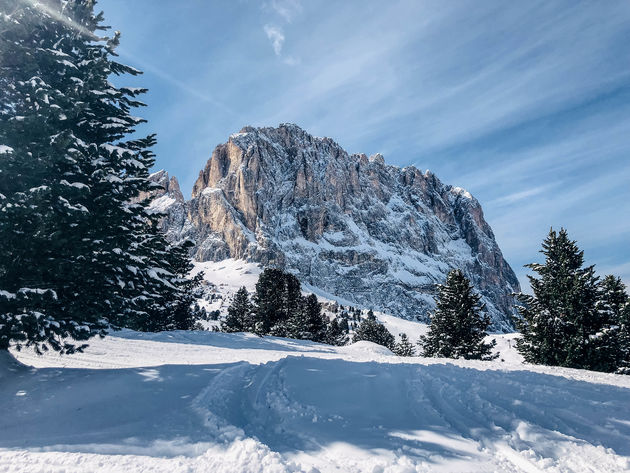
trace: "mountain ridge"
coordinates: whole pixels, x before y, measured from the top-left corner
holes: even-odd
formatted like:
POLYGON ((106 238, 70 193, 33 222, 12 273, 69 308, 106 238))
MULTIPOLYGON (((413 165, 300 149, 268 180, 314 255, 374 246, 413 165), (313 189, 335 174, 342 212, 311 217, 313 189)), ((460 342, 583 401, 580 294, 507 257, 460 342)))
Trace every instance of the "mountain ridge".
POLYGON ((512 329, 513 302, 512 293, 520 289, 516 276, 503 257, 478 201, 463 188, 443 184, 431 171, 423 172, 413 166, 402 168, 387 164, 382 155, 348 154, 333 139, 314 137, 295 124, 282 124, 277 127, 246 127, 215 148, 193 187, 191 201, 184 200, 176 180, 164 172, 153 174, 152 179, 161 185, 151 206, 167 214, 161 223, 171 241, 190 237, 195 243, 193 255, 197 261, 216 261, 228 258, 244 259, 266 265, 277 266, 295 273, 304 283, 351 300, 362 306, 381 310, 403 317, 428 321, 428 314, 434 305, 435 284, 443 282, 449 269, 462 268, 482 295, 493 322, 493 329, 503 331, 512 329))

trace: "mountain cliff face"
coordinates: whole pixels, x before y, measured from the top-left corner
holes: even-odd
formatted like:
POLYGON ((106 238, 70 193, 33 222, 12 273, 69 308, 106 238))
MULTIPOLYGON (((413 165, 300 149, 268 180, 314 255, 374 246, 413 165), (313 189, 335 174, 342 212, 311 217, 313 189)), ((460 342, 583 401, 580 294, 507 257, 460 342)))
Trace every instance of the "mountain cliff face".
POLYGON ((194 185, 191 200, 185 203, 176 181, 163 172, 153 175, 164 191, 156 195, 152 206, 167 213, 163 226, 171 239, 187 237, 196 241, 194 256, 199 261, 241 258, 267 265, 275 265, 295 273, 303 283, 362 306, 377 309, 407 318, 417 317, 425 321, 434 305, 435 284, 443 282, 449 269, 461 268, 482 295, 497 330, 510 329, 513 306, 512 292, 520 290, 517 278, 503 257, 477 200, 463 189, 442 184, 434 174, 411 167, 402 168, 386 165, 381 155, 349 154, 331 139, 314 137, 295 125, 281 125, 277 128, 245 128, 217 147, 194 185))

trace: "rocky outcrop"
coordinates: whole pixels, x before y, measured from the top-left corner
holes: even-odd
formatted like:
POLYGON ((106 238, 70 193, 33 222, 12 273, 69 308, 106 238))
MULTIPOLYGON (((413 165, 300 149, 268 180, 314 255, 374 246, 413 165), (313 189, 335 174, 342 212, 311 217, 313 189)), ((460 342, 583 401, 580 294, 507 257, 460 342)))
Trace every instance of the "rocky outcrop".
POLYGON ((150 211, 163 213, 165 215, 160 222, 162 230, 166 233, 168 239, 172 241, 178 241, 189 235, 195 233, 188 218, 187 204, 181 191, 176 177, 169 177, 168 172, 161 170, 150 175, 149 180, 155 183, 155 189, 151 191, 148 195, 144 194, 140 195, 139 200, 148 197, 152 198, 149 208, 150 211))
POLYGON ((180 203, 169 181, 162 199, 167 195, 177 203, 164 226, 171 237, 186 234, 196 241, 194 257, 201 261, 240 258, 281 267, 295 273, 303 283, 362 306, 382 310, 402 317, 428 320, 428 313, 434 306, 435 284, 443 282, 449 269, 461 268, 480 292, 497 329, 510 329, 513 310, 512 292, 520 290, 517 278, 503 257, 478 201, 463 189, 443 184, 434 174, 411 167, 401 168, 385 164, 382 155, 348 154, 332 139, 314 137, 295 125, 281 125, 277 128, 245 128, 217 147, 194 185, 191 199, 186 205, 186 218, 182 219, 180 203))

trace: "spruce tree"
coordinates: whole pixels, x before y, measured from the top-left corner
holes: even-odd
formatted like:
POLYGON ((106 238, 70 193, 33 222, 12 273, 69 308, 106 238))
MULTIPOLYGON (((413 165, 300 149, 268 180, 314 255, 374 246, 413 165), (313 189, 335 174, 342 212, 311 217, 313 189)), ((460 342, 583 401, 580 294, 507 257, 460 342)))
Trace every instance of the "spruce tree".
POLYGON ((517 348, 527 362, 542 364, 592 369, 604 369, 605 362, 602 358, 602 341, 600 336, 605 320, 598 308, 599 292, 598 278, 594 274, 594 266, 583 267, 584 262, 583 253, 578 247, 575 241, 570 240, 565 229, 561 229, 558 233, 551 229, 547 238, 543 241, 541 253, 545 254, 545 264, 532 263, 526 266, 538 274, 539 278, 528 275, 533 295, 520 293, 517 296, 522 305, 518 307, 520 317, 516 323, 522 335, 517 342, 517 348))
POLYGON ((148 170, 155 159, 149 148, 155 143, 154 136, 125 140, 143 120, 130 115, 133 108, 144 105, 135 98, 146 90, 115 86, 109 80, 110 76, 138 75, 139 71, 115 61, 115 50, 120 36, 101 37, 103 15, 93 13, 93 2, 86 0, 35 2, 3 0, 5 14, 0 17, 0 181, 0 239, 0 347, 5 349, 11 344, 33 346, 38 353, 49 348, 68 353, 82 349, 86 340, 96 335, 104 336, 110 326, 133 325, 150 316, 159 305, 177 295, 180 286, 167 250, 168 244, 158 230, 157 217, 147 213, 147 202, 136 202, 140 192, 148 192, 152 185, 148 179, 148 170))
POLYGON ((386 327, 377 321, 374 314, 371 310, 365 319, 364 318, 353 335, 353 342, 361 341, 363 340, 372 342, 386 347, 393 351, 395 348, 395 337, 388 331, 386 327))
POLYGON ((339 323, 337 318, 335 318, 330 321, 326 328, 325 337, 325 343, 336 346, 342 346, 347 344, 348 340, 347 332, 343 328, 339 323))
POLYGON ((291 317, 296 316, 301 309, 301 286, 298 279, 293 275, 274 268, 266 268, 261 274, 256 284, 256 290, 253 298, 255 306, 255 331, 260 335, 270 335, 283 337, 288 335, 288 322, 291 317))
POLYGON ((165 304, 159 310, 166 314, 166 323, 163 330, 192 330, 198 321, 206 318, 205 310, 198 305, 197 300, 202 296, 201 283, 205 275, 201 271, 191 278, 189 275, 194 266, 189 256, 190 250, 194 245, 192 241, 186 240, 180 243, 170 244, 167 248, 167 261, 169 270, 174 277, 171 281, 173 288, 169 287, 165 294, 165 304))
POLYGON ((299 310, 295 311, 289 318, 287 322, 287 335, 292 338, 322 342, 325 340, 326 328, 326 320, 322 313, 321 305, 317 299, 316 294, 310 294, 309 296, 302 298, 299 310))
POLYGON ((629 327, 627 317, 629 297, 626 292, 626 288, 620 278, 608 274, 601 282, 600 287, 599 308, 602 319, 602 327, 596 339, 599 366, 602 371, 612 371, 619 370, 624 371, 630 360, 630 339, 628 331, 629 327))
POLYGON ((630 374, 630 300, 624 305, 619 322, 619 336, 620 352, 617 365, 617 372, 625 374, 630 374))
POLYGON ((448 274, 445 284, 438 286, 438 295, 436 299, 436 311, 432 314, 428 334, 420 338, 424 356, 489 360, 496 358, 491 352, 496 343, 493 339, 491 343, 484 343, 486 331, 491 323, 489 316, 484 313, 484 306, 480 302, 481 296, 474 293, 471 283, 463 274, 461 270, 453 270, 448 274))
POLYGON ((228 309, 228 314, 225 320, 221 324, 222 331, 227 332, 253 332, 255 329, 253 319, 253 307, 249 299, 249 293, 245 287, 241 287, 236 293, 232 302, 228 309))
POLYGON ((415 349, 413 345, 409 340, 407 335, 404 333, 400 333, 400 341, 395 344, 394 353, 399 356, 404 357, 410 357, 415 356, 415 349))

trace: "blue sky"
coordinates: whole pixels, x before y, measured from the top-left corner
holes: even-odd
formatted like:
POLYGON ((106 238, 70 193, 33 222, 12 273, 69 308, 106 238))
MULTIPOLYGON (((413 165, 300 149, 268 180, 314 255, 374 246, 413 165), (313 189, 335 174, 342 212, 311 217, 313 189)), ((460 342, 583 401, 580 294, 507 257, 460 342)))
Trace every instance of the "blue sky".
POLYGON ((146 71, 142 77, 124 83, 149 87, 145 108, 138 112, 150 121, 142 130, 158 133, 156 168, 164 168, 179 179, 186 196, 215 146, 246 125, 271 126, 290 121, 319 136, 331 136, 349 152, 382 153, 388 163, 433 170, 443 182, 466 188, 478 198, 508 262, 524 282, 524 263, 540 260, 539 245, 549 229, 564 226, 585 251, 587 263, 596 264, 599 274, 616 273, 630 284, 630 1, 526 1, 413 1, 227 0, 223 1, 101 0, 96 7, 105 11, 106 22, 122 32, 120 52, 123 61, 146 71))

